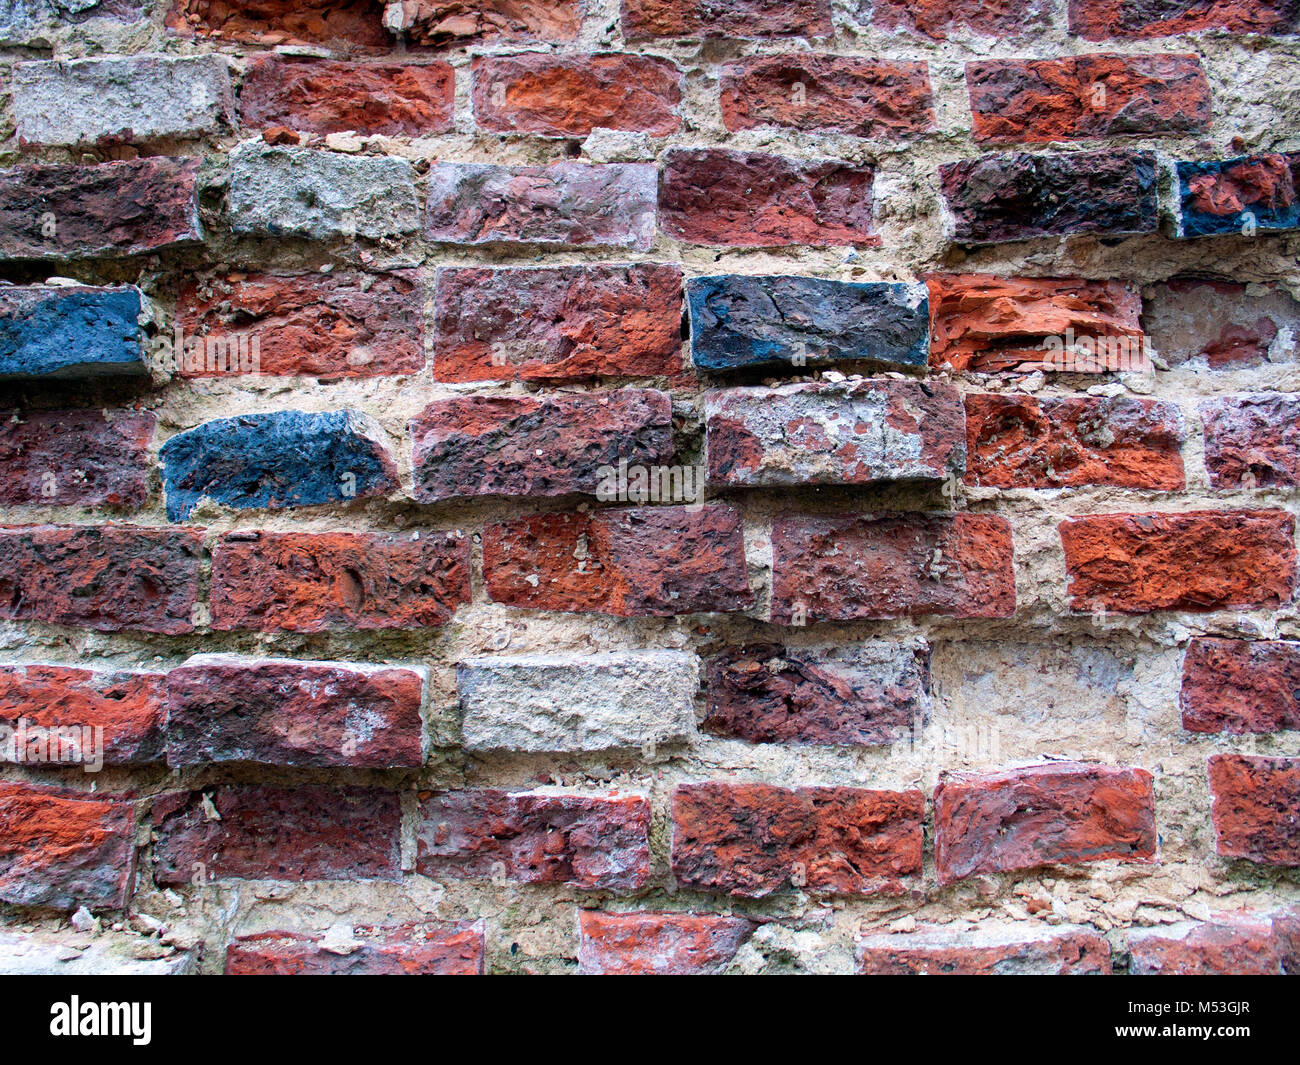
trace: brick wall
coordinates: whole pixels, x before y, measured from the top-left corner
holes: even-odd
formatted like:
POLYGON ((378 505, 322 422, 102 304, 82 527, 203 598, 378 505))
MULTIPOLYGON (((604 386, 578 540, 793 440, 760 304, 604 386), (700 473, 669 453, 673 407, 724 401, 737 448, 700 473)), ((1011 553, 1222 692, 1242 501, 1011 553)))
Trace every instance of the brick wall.
POLYGON ((0 967, 162 972, 1277 972, 1300 969, 1300 623, 1295 605, 1300 439, 1300 25, 1293 0, 875 0, 540 0, 536 3, 106 1, 10 5, 0 25, 0 967))

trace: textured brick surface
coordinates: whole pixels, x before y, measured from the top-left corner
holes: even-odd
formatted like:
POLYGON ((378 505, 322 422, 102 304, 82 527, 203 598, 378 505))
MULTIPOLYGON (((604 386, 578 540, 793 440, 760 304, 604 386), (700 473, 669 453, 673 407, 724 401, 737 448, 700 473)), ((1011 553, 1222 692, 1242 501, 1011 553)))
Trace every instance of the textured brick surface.
POLYGON ((578 962, 582 973, 590 975, 701 975, 716 973, 728 963, 753 929, 753 923, 741 917, 683 913, 605 913, 585 909, 579 913, 578 962))
POLYGON ((1047 25, 1054 9, 1049 0, 875 0, 872 10, 872 24, 883 30, 909 34, 937 40, 944 40, 969 34, 998 38, 1014 38, 1047 25))
POLYGON ((680 887, 754 898, 796 888, 820 895, 898 894, 921 867, 924 796, 920 791, 878 791, 841 787, 804 787, 789 789, 762 784, 700 783, 675 787, 672 800, 672 871, 680 887))
POLYGON ((240 937, 231 942, 226 952, 225 973, 229 975, 480 975, 484 972, 485 934, 482 924, 467 922, 451 926, 425 925, 357 928, 343 949, 304 934, 289 932, 266 932, 240 937))
POLYGON ((924 928, 904 934, 866 934, 857 941, 858 973, 869 975, 1101 975, 1110 972, 1110 949, 1105 939, 1091 930, 1077 927, 1039 928, 989 922, 970 930, 954 930, 943 927, 924 928))
POLYGON ((66 410, 15 412, 0 424, 0 505, 65 505, 72 504, 138 507, 146 500, 151 486, 153 461, 149 453, 157 418, 148 412, 66 410))
POLYGON ((879 244, 873 227, 872 208, 873 169, 836 160, 807 161, 760 153, 713 149, 673 149, 664 159, 659 192, 660 226, 667 235, 689 243, 751 247, 795 245, 830 246, 879 244))
POLYGON ((275 45, 306 45, 321 44, 348 48, 385 49, 391 47, 392 38, 381 22, 382 10, 371 0, 260 0, 255 5, 215 0, 171 0, 165 21, 168 29, 185 36, 211 37, 220 40, 275 45))
POLYGON ((548 792, 506 792, 489 788, 436 794, 421 799, 416 834, 416 871, 432 878, 504 879, 530 884, 563 884, 589 890, 632 891, 644 886, 649 874, 649 805, 643 797, 627 794, 587 794, 548 792))
POLYGON ((167 675, 167 761, 172 768, 226 762, 252 762, 277 765, 385 768, 419 766, 423 760, 423 724, 421 712, 425 682, 424 671, 406 668, 361 668, 339 663, 297 662, 289 660, 246 660, 235 656, 199 655, 167 675))
POLYGON ((401 18, 398 24, 408 39, 417 44, 438 46, 479 42, 500 43, 523 41, 553 42, 570 41, 577 37, 583 14, 582 0, 538 0, 522 5, 512 0, 409 0, 401 4, 401 18))
POLYGON ((868 641, 851 648, 805 649, 762 643, 729 649, 707 660, 707 714, 702 727, 714 735, 737 738, 756 743, 784 743, 804 745, 882 745, 905 739, 927 715, 931 704, 928 648, 907 642, 868 641))
POLYGON ((1260 757, 1218 753, 1209 759, 1209 780, 1213 801, 1213 823, 1217 838, 1217 850, 1220 855, 1268 865, 1300 866, 1300 758, 1260 757))
POLYGON ((1114 514, 1068 519, 1059 526, 1068 576, 1071 609, 1079 612, 1100 611, 1135 613, 1158 610, 1208 611, 1232 607, 1275 606, 1290 602, 1294 591, 1296 560, 1293 516, 1280 511, 1255 510, 1247 511, 1207 511, 1179 514, 1114 514))
POLYGON ((940 883, 949 883, 974 874, 1015 871, 1048 864, 1076 864, 1108 859, 1144 859, 1154 856, 1156 843, 1152 776, 1147 770, 1082 764, 1054 763, 980 777, 968 774, 951 774, 941 779, 934 795, 936 866, 940 883))
POLYGON ((145 7, 144 0, 83 0, 79 3, 69 4, 64 0, 23 0, 23 3, 9 3, 0 13, 0 44, 37 44, 47 40, 50 33, 61 28, 81 24, 92 19, 104 19, 119 23, 137 20, 143 15, 145 7))
POLYGON ((1268 394, 1217 399, 1204 402, 1200 407, 1205 439, 1205 460, 1211 483, 1215 488, 1248 487, 1293 487, 1300 484, 1300 394, 1268 394))
POLYGON ((513 606, 544 610, 592 612, 628 617, 736 611, 749 607, 755 599, 747 584, 743 538, 739 514, 725 505, 675 507, 618 508, 586 513, 550 514, 489 526, 484 533, 484 568, 487 593, 491 600, 513 606))
POLYGON ((1226 915, 1219 921, 1187 922, 1129 933, 1126 944, 1130 955, 1130 972, 1136 975, 1280 975, 1300 973, 1300 915, 1283 911, 1276 914, 1226 915))
POLYGON ((1171 366, 1189 366, 1213 372, 1257 368, 1268 362, 1293 362, 1296 357, 1295 337, 1300 334, 1300 303, 1278 286, 1202 280, 1188 278, 1155 285, 1145 301, 1143 323, 1154 346, 1171 366), (1214 307, 1214 314, 1203 313, 1207 303, 1214 307))
POLYGON ((1184 238, 1226 234, 1252 236, 1261 231, 1288 231, 1300 228, 1300 202, 1290 161, 1286 156, 1275 154, 1218 161, 1180 161, 1176 164, 1179 200, 1178 234, 1184 238))
POLYGON ((785 625, 873 618, 896 618, 931 614, 968 618, 1012 617, 1016 608, 1010 525, 1002 518, 984 515, 889 514, 860 517, 782 516, 773 528, 773 582, 772 621, 785 625))
POLYGON ((828 35, 832 29, 829 0, 726 0, 710 3, 705 0, 626 0, 622 5, 622 29, 629 39, 668 37, 711 38, 779 38, 792 36, 813 37, 828 35))
POLYGON ((1200 637, 1191 640, 1184 659, 1180 700, 1183 727, 1194 732, 1265 733, 1286 729, 1300 729, 1300 643, 1293 641, 1255 641, 1200 637))
POLYGON ((1068 0, 1070 31, 1090 40, 1152 38, 1211 30, 1224 30, 1235 33, 1296 33, 1299 15, 1290 0, 1196 0, 1068 0))
POLYGON ((872 382, 840 385, 799 384, 773 388, 736 388, 705 393, 708 476, 710 484, 736 486, 772 486, 806 484, 870 484, 889 481, 941 481, 965 468, 964 416, 960 395, 952 387, 905 382, 872 382))
POLYGON ((214 548, 211 579, 213 628, 300 632, 421 628, 446 624, 460 605, 470 600, 470 552, 468 540, 457 536, 385 537, 369 534, 233 533, 214 548))
POLYGON ((142 296, 138 289, 127 287, 116 288, 25 286, 0 289, 0 377, 92 377, 109 374, 138 375, 145 371, 143 333, 139 320, 142 308, 142 296))

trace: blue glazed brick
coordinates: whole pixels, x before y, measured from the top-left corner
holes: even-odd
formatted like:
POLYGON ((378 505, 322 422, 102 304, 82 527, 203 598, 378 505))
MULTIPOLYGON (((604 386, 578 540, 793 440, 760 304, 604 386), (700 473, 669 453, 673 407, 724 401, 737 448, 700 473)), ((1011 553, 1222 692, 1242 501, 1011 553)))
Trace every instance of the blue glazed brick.
POLYGON ((385 445, 383 432, 374 420, 359 412, 349 410, 323 413, 284 411, 213 420, 171 438, 160 450, 169 520, 185 520, 204 496, 227 507, 243 509, 279 508, 341 502, 390 492, 398 486, 397 471, 385 445))
POLYGON ((29 287, 0 287, 0 377, 36 378, 43 377, 79 378, 109 374, 140 374, 146 370, 140 318, 142 296, 136 288, 108 288, 33 286, 29 287))
POLYGON ((925 285, 881 282, 852 283, 797 276, 718 275, 689 279, 686 286, 690 317, 692 359, 697 368, 716 371, 782 364, 793 366, 853 360, 868 361, 898 368, 927 368, 929 347, 928 293, 925 285))
POLYGON ((1294 230, 1300 226, 1300 204, 1295 175, 1300 166, 1300 155, 1289 157, 1275 154, 1215 161, 1180 161, 1176 165, 1180 206, 1179 235, 1188 238, 1212 235, 1252 235, 1257 232, 1294 230))

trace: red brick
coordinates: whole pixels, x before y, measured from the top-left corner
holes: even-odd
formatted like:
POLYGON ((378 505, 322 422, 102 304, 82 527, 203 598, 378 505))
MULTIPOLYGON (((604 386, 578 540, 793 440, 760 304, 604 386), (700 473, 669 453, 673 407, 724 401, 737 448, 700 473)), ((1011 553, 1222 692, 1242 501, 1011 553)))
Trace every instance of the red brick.
POLYGON ((223 340, 229 352, 241 343, 251 351, 256 342, 259 373, 271 375, 311 375, 342 378, 419 372, 425 365, 421 275, 414 269, 377 274, 342 271, 326 274, 289 275, 235 273, 184 283, 178 298, 177 322, 186 339, 203 339, 203 350, 176 352, 177 370, 182 376, 210 376, 224 372, 220 359, 208 357, 209 339, 223 340))
POLYGON ((1152 38, 1219 29, 1237 33, 1279 34, 1294 33, 1297 27, 1297 9, 1292 0, 1069 0, 1069 27, 1071 32, 1090 40, 1152 38))
POLYGON ((946 40, 951 35, 963 36, 967 32, 999 38, 1015 38, 1047 27, 1054 6, 1049 0, 874 0, 871 23, 878 29, 896 32, 900 30, 938 40, 946 40))
MULTIPOLYGON (((161 760, 165 714, 165 675, 156 673, 120 671, 95 671, 59 665, 29 664, 0 667, 0 726, 16 728, 21 718, 29 728, 81 727, 102 728, 102 752, 104 765, 134 765, 161 760)), ((68 764, 84 764, 84 756, 68 764)), ((20 760, 31 760, 18 751, 20 760)))
POLYGON ((261 879, 285 881, 399 879, 401 803, 397 793, 365 788, 329 789, 313 785, 293 788, 261 787, 218 787, 207 792, 175 793, 155 800, 152 810, 154 878, 159 885, 196 884, 222 879, 261 879), (205 809, 205 798, 220 820, 205 809))
POLYGON ((423 534, 418 541, 407 536, 336 533, 256 533, 231 534, 214 549, 212 573, 212 627, 221 630, 243 629, 300 632, 418 628, 447 624, 459 605, 470 601, 470 549, 466 538, 423 534))
POLYGON ((943 774, 934 794, 936 868, 941 885, 976 874, 1014 871, 1055 864, 1081 864, 1104 859, 1148 859, 1155 854, 1156 841, 1152 774, 1142 769, 1062 762, 1004 771, 991 775, 943 774))
POLYGON ((1272 975, 1300 974, 1300 911, 1254 914, 1226 914, 1207 922, 1189 922, 1130 932, 1127 939, 1131 974, 1138 975, 1272 975))
POLYGON ((403 0, 401 29, 405 39, 418 45, 445 46, 482 42, 499 43, 536 40, 554 42, 575 40, 578 35, 583 15, 583 0, 534 0, 521 4, 516 0, 403 0))
POLYGON ((1133 614, 1159 610, 1210 611, 1233 607, 1271 607, 1292 601, 1296 564, 1293 515, 1272 510, 1097 515, 1065 520, 1059 527, 1064 548, 1071 608, 1075 612, 1108 611, 1133 614))
POLYGON ((1038 399, 1024 395, 967 394, 966 401, 967 484, 1004 488, 1057 488, 1099 484, 1174 492, 1186 486, 1180 446, 1185 437, 1181 412, 1176 404, 1128 397, 1104 398, 1079 397, 1038 399))
POLYGON ((825 650, 758 644, 730 649, 708 659, 707 715, 702 727, 712 734, 764 743, 843 745, 881 745, 909 737, 914 726, 928 715, 931 684, 928 647, 900 642, 870 641, 849 648, 825 650))
POLYGON ((198 215, 197 159, 150 158, 82 166, 40 163, 0 169, 0 260, 85 258, 91 256, 134 255, 202 241, 198 215))
POLYGON ((525 883, 563 884, 588 890, 636 891, 645 885, 649 876, 649 842, 650 806, 643 797, 627 794, 586 795, 573 793, 507 792, 491 788, 437 793, 421 798, 416 833, 416 872, 437 879, 502 879, 525 883))
POLYGON ((995 143, 1036 143, 1128 135, 1184 134, 1208 129, 1211 120, 1210 91, 1198 57, 1193 54, 1131 56, 1099 54, 1040 60, 986 60, 967 64, 966 75, 976 140, 995 143))
POLYGON ((248 66, 239 97, 240 121, 248 129, 279 127, 321 135, 352 130, 361 135, 406 135, 417 137, 449 132, 454 123, 455 75, 451 64, 365 63, 325 60, 296 61, 272 55, 255 58, 248 66))
POLYGON ((794 888, 818 894, 843 895, 899 894, 921 870, 925 798, 921 791, 879 791, 842 787, 804 787, 789 789, 769 785, 713 782, 676 786, 672 800, 672 870, 680 887, 723 892, 734 896, 757 898, 794 888))
POLYGON ((1260 394, 1216 399, 1201 403, 1200 411, 1204 427, 1205 461, 1211 485, 1216 488, 1280 488, 1300 486, 1300 394, 1260 394))
POLYGON ((741 611, 755 602, 747 581, 742 524, 738 513, 725 505, 601 509, 593 512, 546 514, 488 526, 484 534, 484 577, 489 598, 502 604, 533 609, 600 613, 626 617, 741 611))
POLYGON ((352 938, 360 947, 345 954, 323 948, 316 938, 301 933, 272 931, 239 937, 228 945, 225 967, 225 975, 482 975, 484 971, 485 937, 482 922, 468 922, 452 925, 421 924, 389 927, 365 926, 352 929, 352 938))
POLYGON ((532 52, 515 55, 481 56, 473 60, 473 106, 479 128, 500 133, 527 133, 557 137, 585 137, 595 128, 645 132, 660 137, 677 132, 682 124, 678 110, 683 94, 684 78, 673 62, 656 57, 619 54, 561 55, 532 52))
POLYGON ((829 0, 622 0, 622 25, 624 35, 630 40, 671 37, 714 38, 774 38, 794 36, 809 37, 829 36, 833 32, 829 0))
POLYGON ((585 909, 579 913, 578 961, 581 973, 591 975, 682 975, 713 974, 724 968, 753 930, 754 924, 743 917, 684 913, 605 913, 585 909))
POLYGON ((1300 758, 1258 757, 1219 753, 1209 758, 1209 779, 1213 802, 1212 817, 1217 839, 1217 851, 1220 855, 1274 866, 1300 866, 1300 758))
POLYGON ((0 421, 0 505, 101 505, 139 507, 146 501, 151 487, 153 462, 149 452, 156 424, 156 415, 146 412, 95 410, 34 411, 16 412, 0 421))
POLYGON ((128 630, 177 634, 193 631, 203 530, 184 528, 149 528, 126 525, 90 526, 0 526, 0 618, 82 627, 108 632, 128 630))
POLYGON ((99 796, 58 788, 0 782, 0 902, 18 906, 71 910, 83 905, 95 910, 124 909, 131 893, 134 879, 135 804, 126 796, 99 796))
POLYGON ((930 296, 931 330, 931 365, 938 370, 948 364, 958 372, 1030 371, 1059 368, 1063 353, 1047 341, 1054 337, 1063 347, 1068 336, 1081 340, 1113 339, 1116 343, 1092 344, 1092 367, 1084 357, 1073 356, 1069 368, 1076 373, 1135 368, 1116 364, 1113 350, 1139 349, 1143 335, 1139 320, 1142 305, 1139 295, 1121 282, 1074 279, 1040 279, 1006 278, 977 274, 933 274, 925 277, 930 296))
POLYGON ((858 973, 866 975, 1102 975, 1110 973, 1110 947, 1102 936, 1086 928, 1012 925, 986 922, 968 929, 945 926, 922 927, 907 934, 871 933, 858 940, 858 973))
POLYGON ((462 396, 434 402, 410 423, 413 448, 414 497, 422 503, 480 496, 553 497, 579 493, 595 495, 601 483, 600 470, 625 460, 629 465, 653 466, 670 462, 674 453, 671 398, 664 392, 630 388, 607 392, 557 394, 539 399, 526 396, 462 396))
POLYGON ((799 160, 773 155, 717 149, 672 149, 666 156, 660 183, 660 226, 665 234, 688 243, 746 246, 809 245, 813 246, 876 245, 880 239, 873 230, 873 168, 834 160, 799 160))
POLYGON ((681 330, 682 308, 682 274, 677 264, 640 264, 632 265, 589 265, 531 269, 439 268, 435 282, 434 378, 440 381, 515 380, 558 383, 596 378, 675 376, 683 372, 681 330))
POLYGON ((1268 362, 1283 364, 1296 361, 1296 344, 1287 340, 1300 334, 1300 304, 1280 285, 1247 284, 1195 279, 1176 279, 1153 286, 1146 302, 1143 321, 1154 347, 1171 366, 1191 365, 1211 371, 1253 368, 1268 362), (1205 307, 1213 306, 1213 314, 1206 313, 1205 307))
POLYGON ((328 44, 344 50, 358 47, 368 49, 391 49, 394 39, 382 24, 383 8, 372 0, 259 0, 255 3, 242 3, 235 0, 173 0, 165 20, 167 29, 183 35, 215 38, 221 40, 277 45, 328 44))
POLYGON ((1196 733, 1267 733, 1284 730, 1300 730, 1300 641, 1254 641, 1200 637, 1191 640, 1184 660, 1180 698, 1183 728, 1196 733))
POLYGON ((418 767, 423 763, 424 744, 422 710, 425 670, 355 666, 343 663, 301 662, 282 659, 247 660, 225 655, 199 655, 167 675, 167 763, 174 768, 212 763, 245 762, 275 765, 371 768, 418 767))
POLYGON ((936 127, 927 63, 921 62, 892 62, 844 56, 791 53, 747 58, 724 67, 720 78, 722 117, 727 130, 736 131, 772 126, 890 140, 924 133, 936 127))
POLYGON ((895 513, 863 516, 784 516, 777 519, 773 531, 773 622, 786 625, 816 622, 940 615, 966 618, 1014 616, 1015 583, 1011 529, 1005 517, 967 514, 948 515, 895 513))

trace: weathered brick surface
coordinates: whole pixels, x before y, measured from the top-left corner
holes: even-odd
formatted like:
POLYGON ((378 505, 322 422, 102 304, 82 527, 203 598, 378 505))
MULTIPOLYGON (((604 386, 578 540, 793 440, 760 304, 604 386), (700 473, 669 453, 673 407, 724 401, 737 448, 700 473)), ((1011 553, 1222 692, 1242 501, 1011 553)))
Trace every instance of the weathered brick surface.
POLYGON ((353 131, 361 135, 378 135, 423 137, 448 132, 453 126, 455 85, 453 68, 447 63, 373 63, 326 60, 296 61, 276 56, 263 56, 249 64, 239 95, 240 122, 249 130, 283 127, 305 133, 326 134, 353 131))
POLYGON ((543 399, 509 396, 466 396, 433 402, 410 424, 416 499, 425 502, 480 496, 540 497, 595 493, 600 486, 600 469, 617 465, 621 459, 632 465, 653 466, 670 462, 673 452, 671 399, 666 393, 641 388, 589 394, 562 394, 543 399))
POLYGON ((199 655, 167 674, 167 763, 174 768, 212 763, 241 762, 297 766, 386 768, 419 766, 423 760, 423 723, 421 712, 426 677, 423 669, 350 666, 342 663, 301 662, 284 659, 249 660, 227 655, 199 655))
POLYGON ((264 273, 223 274, 187 281, 180 290, 176 323, 184 336, 185 350, 175 352, 176 372, 182 376, 219 376, 256 361, 256 372, 269 375, 313 375, 332 378, 417 373, 424 365, 421 274, 417 271, 401 270, 376 274, 335 271, 328 274, 283 275, 264 273), (242 354, 256 350, 256 360, 242 354))
POLYGON ((535 752, 616 750, 687 742, 695 735, 694 701, 699 682, 696 656, 680 651, 641 651, 591 655, 579 657, 529 655, 470 659, 457 665, 457 687, 461 705, 463 741, 466 749, 535 752))
POLYGON ((0 260, 75 259, 88 257, 133 255, 199 242, 203 236, 198 219, 197 159, 152 158, 87 165, 37 163, 0 169, 0 260))
POLYGON ((1153 286, 1144 306, 1143 324, 1154 347, 1169 364, 1214 372, 1256 368, 1268 362, 1295 362, 1296 354, 1295 336, 1300 335, 1300 303, 1279 286, 1192 279, 1177 279, 1153 286), (1214 307, 1213 315, 1203 311, 1207 304, 1214 307))
POLYGON ((674 263, 559 267, 531 269, 440 268, 436 274, 433 373, 439 381, 517 380, 556 383, 600 377, 645 377, 677 375, 682 369, 681 335, 682 293, 681 268, 674 263))
POLYGON ((616 508, 584 513, 547 514, 489 526, 484 533, 484 576, 488 598, 507 605, 543 610, 591 612, 627 617, 737 611, 751 606, 755 599, 748 585, 740 514, 726 505, 616 508))
POLYGON ((753 923, 742 917, 684 913, 607 913, 583 909, 579 914, 578 960, 581 973, 592 975, 704 975, 716 973, 726 966, 753 930, 753 923))
POLYGON ((107 142, 145 142, 168 138, 191 138, 216 133, 233 123, 233 100, 228 65, 222 56, 173 57, 160 55, 18 63, 13 70, 13 104, 19 142, 28 145, 90 145, 107 142))
POLYGON ((0 619, 51 623, 111 632, 125 630, 174 634, 192 632, 202 546, 202 530, 187 528, 148 528, 127 525, 89 526, 0 526, 0 619))
POLYGON ((1139 318, 1143 306, 1138 292, 1121 282, 1074 279, 1004 278, 981 274, 931 274, 925 278, 929 293, 931 365, 938 369, 950 364, 955 371, 995 372, 1013 370, 1068 369, 1072 372, 1096 372, 1137 367, 1116 357, 1141 352, 1142 329, 1139 318), (1074 344, 1066 363, 1066 342, 1074 344))
POLYGON ((370 788, 332 789, 310 785, 291 788, 225 786, 202 792, 176 793, 155 799, 152 808, 154 880, 161 885, 182 885, 223 879, 314 880, 393 880, 399 877, 401 807, 396 793, 370 788))
POLYGON ((1271 640, 1255 641, 1200 637, 1191 640, 1184 659, 1180 700, 1183 728, 1200 733, 1266 733, 1287 729, 1300 730, 1300 642, 1271 640))
POLYGON ((470 600, 470 549, 468 539, 455 535, 383 536, 371 534, 233 533, 214 547, 211 580, 211 622, 213 629, 306 632, 424 628, 446 624, 460 605, 470 600))
POLYGON ((1069 24, 1071 32, 1090 40, 1149 38, 1177 35, 1208 30, 1224 30, 1235 33, 1296 33, 1300 13, 1289 0, 1193 0, 1069 0, 1069 24))
POLYGON ((1209 611, 1234 607, 1273 607, 1290 602, 1294 592, 1296 561, 1293 516, 1279 510, 1097 515, 1068 519, 1059 525, 1068 577, 1071 609, 1077 612, 1103 611, 1137 613, 1159 610, 1209 611))
POLYGON ((1057 488, 1098 484, 1166 491, 1180 490, 1186 484, 1180 447, 1185 435, 1181 413, 1175 404, 1132 398, 1035 398, 1022 395, 970 394, 966 395, 967 484, 1004 488, 1057 488))
POLYGON ((837 160, 802 160, 775 155, 719 149, 684 149, 672 149, 663 160, 659 194, 660 226, 667 235, 689 243, 753 247, 795 245, 830 246, 878 244, 872 218, 874 169, 837 160))
POLYGON ((873 282, 851 283, 784 275, 719 275, 690 278, 686 283, 693 363, 702 370, 719 371, 786 364, 794 367, 842 361, 863 361, 894 369, 925 367, 927 358, 927 292, 918 284, 873 282))
POLYGON ((412 233, 419 228, 419 212, 412 165, 396 157, 355 157, 327 151, 269 145, 260 140, 243 143, 230 154, 231 173, 227 204, 231 228, 237 233, 262 234, 324 240, 355 237, 378 239, 412 233))
POLYGON ((428 196, 425 234, 431 241, 468 245, 514 243, 567 246, 606 246, 644 250, 653 243, 655 224, 655 167, 641 164, 594 165, 565 162, 536 167, 512 167, 489 164, 440 162, 433 165, 428 176, 428 196))
POLYGON ((84 906, 96 910, 124 908, 134 883, 135 804, 124 796, 96 796, 86 792, 0 781, 0 902, 19 906, 69 910, 84 906))
POLYGON ((265 932, 236 938, 226 949, 225 975, 481 975, 484 971, 485 937, 481 922, 464 922, 453 925, 418 925, 357 928, 345 946, 296 932, 265 932))
POLYGON ((832 31, 829 0, 723 0, 719 3, 710 3, 705 0, 624 0, 622 7, 622 26, 625 36, 632 40, 669 37, 712 38, 749 38, 816 37, 829 35, 832 31))
POLYGON ((964 416, 960 394, 950 386, 897 381, 838 384, 797 384, 771 388, 738 388, 707 392, 705 402, 708 477, 711 484, 733 486, 773 486, 807 484, 870 484, 892 481, 941 481, 962 471, 965 465, 964 416))
POLYGON ((1155 154, 1148 152, 1101 151, 1051 155, 1013 154, 983 157, 941 165, 940 172, 943 196, 955 222, 954 239, 960 244, 981 245, 1084 234, 1112 237, 1155 233, 1158 225, 1155 154))
POLYGON ((96 288, 85 286, 19 286, 0 289, 0 379, 52 377, 68 378, 143 374, 145 370, 143 332, 139 320, 142 308, 142 293, 133 287, 96 288))
POLYGON ((0 667, 0 730, 11 729, 8 741, 0 737, 0 761, 33 762, 33 754, 53 763, 86 766, 92 761, 96 733, 85 734, 84 729, 103 729, 99 735, 103 765, 139 765, 161 760, 165 706, 165 676, 159 673, 127 671, 95 671, 60 665, 27 664, 0 667), (82 729, 82 745, 60 743, 61 738, 74 739, 72 728, 82 729), (25 722, 25 734, 16 732, 25 722), (21 739, 29 740, 24 751, 21 739))
POLYGON ((929 713, 931 684, 928 647, 902 641, 869 641, 850 648, 810 649, 758 644, 729 649, 707 660, 707 714, 702 727, 711 734, 759 743, 783 743, 805 745, 885 745, 908 737, 929 713))
POLYGON ((1014 38, 1044 27, 1049 23, 1053 9, 1050 0, 875 0, 872 10, 872 25, 886 31, 913 34, 936 40, 943 40, 971 33, 987 37, 1014 38))
POLYGON ((382 24, 382 9, 372 0, 260 0, 255 4, 232 3, 227 0, 171 0, 165 23, 171 31, 187 36, 210 37, 219 40, 275 45, 329 45, 345 50, 357 47, 369 49, 390 49, 393 39, 382 24))
POLYGON ((1261 231, 1288 231, 1300 228, 1300 202, 1290 160, 1285 155, 1274 154, 1217 161, 1180 161, 1176 164, 1179 202, 1178 235, 1189 238, 1225 234, 1252 236, 1261 231))
POLYGON ((1204 429, 1205 460, 1211 483, 1215 488, 1254 487, 1293 487, 1300 484, 1300 394, 1262 394, 1209 400, 1199 406, 1204 429))
POLYGON ((950 773, 942 778, 934 793, 935 858, 939 882, 944 885, 975 874, 1017 871, 1052 864, 1078 864, 1107 859, 1146 859, 1154 856, 1156 844, 1152 774, 1143 769, 1071 763, 1055 763, 983 776, 950 773))
POLYGON ((31 925, 0 929, 0 974, 7 977, 56 976, 105 977, 193 975, 197 970, 198 951, 192 949, 183 951, 164 945, 148 944, 142 935, 101 926, 100 935, 70 937, 67 932, 47 925, 39 928, 31 925), (30 932, 21 931, 22 927, 31 928, 30 932))
POLYGON ((892 62, 845 56, 794 53, 750 58, 724 67, 720 78, 721 106, 724 125, 730 131, 776 127, 886 139, 922 134, 934 128, 935 120, 927 65, 923 62, 892 62))
POLYGON ((103 19, 121 23, 138 20, 145 12, 144 0, 87 0, 71 5, 64 0, 24 0, 20 3, 8 3, 0 13, 0 44, 40 44, 47 40, 50 33, 59 29, 80 24, 92 19, 103 19))
POLYGON ((1130 56, 1099 54, 1047 60, 987 60, 967 64, 966 75, 976 140, 998 143, 1041 143, 1066 140, 1134 135, 1184 134, 1207 129, 1211 119, 1210 90, 1197 55, 1130 56))
POLYGON ((476 121, 481 129, 502 133, 527 133, 556 137, 585 137, 595 128, 635 131, 661 136, 673 134, 682 126, 679 111, 684 85, 683 75, 671 61, 655 57, 608 54, 561 56, 533 52, 514 55, 479 56, 474 60, 472 97, 476 121))
POLYGON ((213 420, 170 438, 160 449, 168 512, 172 520, 184 520, 204 498, 235 509, 269 509, 340 502, 388 493, 397 487, 397 475, 382 428, 370 417, 354 410, 320 413, 283 411, 213 420))
POLYGON ((612 793, 512 792, 490 789, 435 793, 421 798, 416 833, 416 872, 437 879, 502 879, 531 884, 563 884, 588 890, 635 891, 644 886, 649 876, 649 803, 639 795, 612 793))
POLYGON ((1300 974, 1300 917, 1294 911, 1277 913, 1226 915, 1213 921, 1188 922, 1131 932, 1125 942, 1131 958, 1129 971, 1135 975, 1271 975, 1300 974))
POLYGON ((851 517, 781 516, 773 528, 773 579, 772 620, 778 624, 797 625, 813 622, 937 615, 971 618, 1011 617, 1015 611, 1015 585, 1010 524, 1002 517, 968 514, 940 515, 917 513, 851 517))
POLYGON ((1217 852, 1224 857, 1244 859, 1261 864, 1283 866, 1300 866, 1300 758, 1259 757, 1231 754, 1216 754, 1209 759, 1209 781, 1213 802, 1213 822, 1217 838, 1217 852))
POLYGON ((522 5, 514 0, 406 0, 401 4, 400 19, 393 28, 399 28, 408 40, 420 45, 444 46, 448 44, 501 43, 522 41, 561 42, 576 39, 580 28, 583 12, 582 0, 536 0, 522 5))
POLYGON ((857 941, 858 973, 869 975, 1102 975, 1110 972, 1110 948, 1105 939, 1090 929, 1079 927, 1039 927, 987 922, 972 929, 951 929, 940 926, 923 928, 903 934, 866 934, 857 941))
POLYGON ((900 894, 921 868, 924 795, 919 791, 875 791, 844 787, 804 787, 789 789, 768 785, 712 782, 679 785, 672 794, 672 871, 680 887, 755 898, 793 889, 828 895, 900 894))
POLYGON ((151 412, 66 410, 14 412, 0 422, 0 505, 104 505, 137 507, 145 502, 150 489, 153 461, 149 451, 157 419, 151 412))

